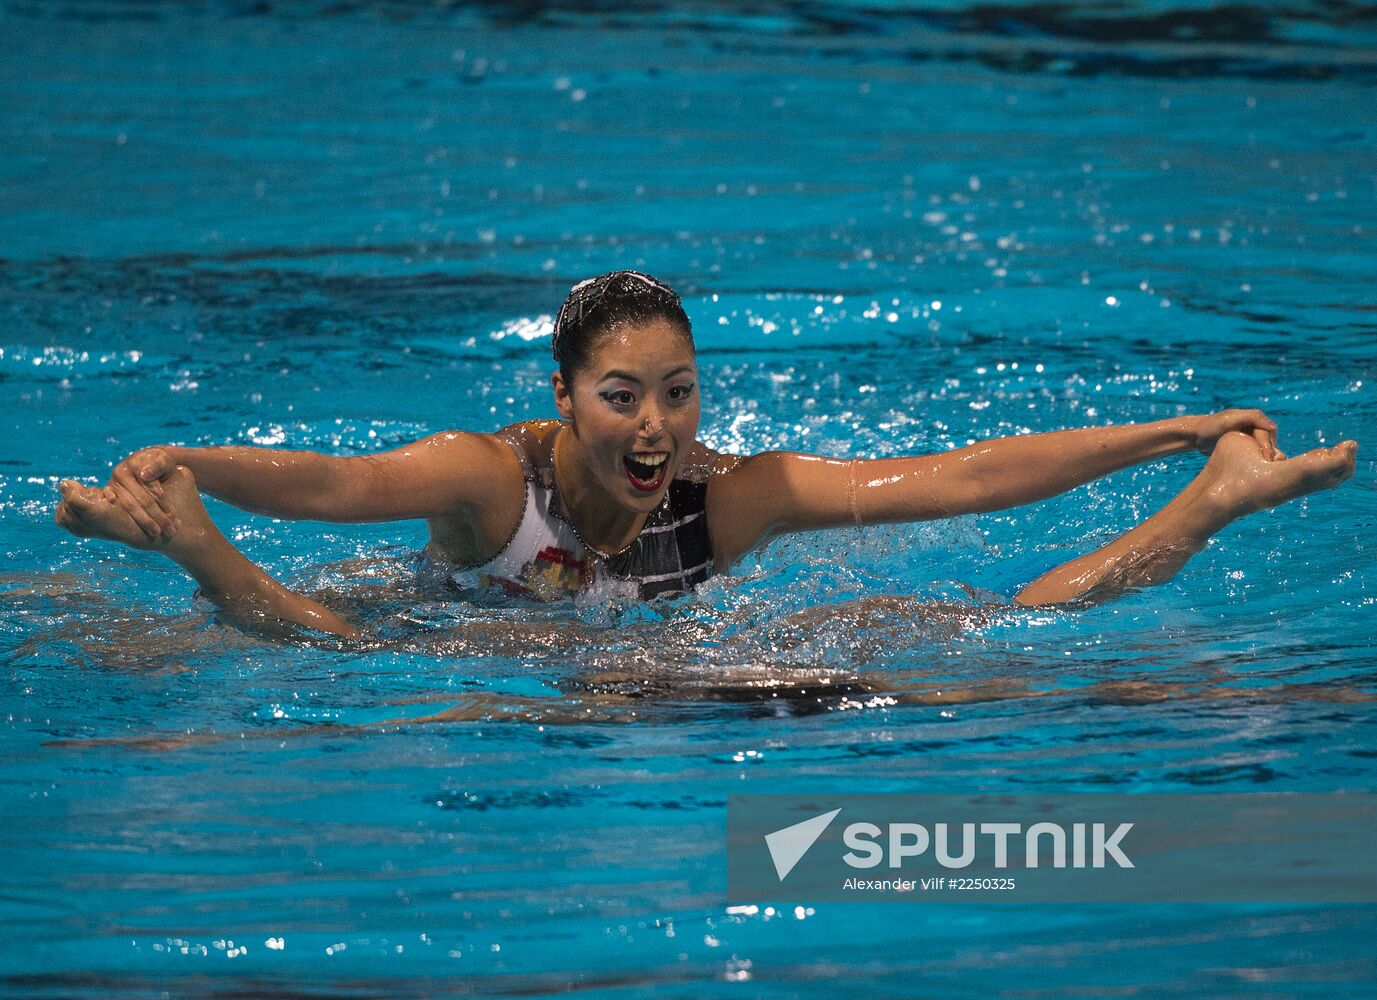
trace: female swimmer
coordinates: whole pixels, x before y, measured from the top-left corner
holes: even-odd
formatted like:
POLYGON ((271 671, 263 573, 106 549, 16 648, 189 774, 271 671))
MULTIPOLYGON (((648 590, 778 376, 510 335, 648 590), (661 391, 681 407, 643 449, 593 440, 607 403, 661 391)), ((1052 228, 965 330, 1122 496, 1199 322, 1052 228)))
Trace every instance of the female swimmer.
POLYGON ((383 454, 352 458, 244 447, 153 447, 122 461, 104 490, 64 480, 56 520, 68 531, 162 552, 182 566, 230 621, 243 625, 285 622, 351 637, 359 632, 327 607, 280 585, 236 550, 210 522, 199 490, 247 510, 279 518, 353 522, 425 518, 431 530, 427 553, 458 585, 495 587, 536 598, 615 591, 642 598, 691 588, 779 534, 832 527, 931 519, 1014 507, 1050 497, 1128 466, 1193 449, 1211 456, 1198 476, 1164 508, 1104 547, 1053 569, 1023 588, 1014 599, 1023 606, 1091 600, 1168 579, 1213 534, 1242 515, 1338 484, 1355 469, 1355 441, 1289 458, 1275 449, 1275 425, 1257 410, 1233 410, 1146 423, 1006 437, 935 455, 850 461, 789 452, 768 452, 744 458, 716 453, 696 440, 700 417, 697 367, 690 323, 675 292, 651 277, 620 270, 575 285, 555 320, 553 391, 560 420, 526 422, 492 434, 447 431, 383 454))

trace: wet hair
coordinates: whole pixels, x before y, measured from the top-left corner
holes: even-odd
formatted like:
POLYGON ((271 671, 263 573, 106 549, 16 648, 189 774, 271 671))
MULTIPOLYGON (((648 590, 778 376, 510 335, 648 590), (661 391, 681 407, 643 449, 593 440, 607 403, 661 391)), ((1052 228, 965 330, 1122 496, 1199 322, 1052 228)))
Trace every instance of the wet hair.
POLYGON ((566 383, 572 385, 573 376, 587 366, 596 343, 603 335, 626 326, 664 321, 682 333, 692 349, 693 343, 691 324, 676 293, 657 279, 635 271, 620 269, 577 283, 571 290, 555 319, 552 341, 552 354, 566 383))

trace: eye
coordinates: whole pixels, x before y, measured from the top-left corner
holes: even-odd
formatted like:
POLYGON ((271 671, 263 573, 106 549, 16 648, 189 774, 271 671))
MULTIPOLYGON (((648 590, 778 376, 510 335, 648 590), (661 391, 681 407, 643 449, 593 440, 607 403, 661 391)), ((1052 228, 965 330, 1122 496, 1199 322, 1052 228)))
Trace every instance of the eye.
POLYGON ((683 401, 688 399, 692 396, 695 386, 691 384, 678 385, 674 386, 669 389, 667 394, 670 399, 674 401, 683 401))
POLYGON ((622 389, 620 390, 611 390, 600 393, 601 398, 615 406, 622 407, 628 407, 634 405, 636 401, 634 394, 628 390, 622 389))

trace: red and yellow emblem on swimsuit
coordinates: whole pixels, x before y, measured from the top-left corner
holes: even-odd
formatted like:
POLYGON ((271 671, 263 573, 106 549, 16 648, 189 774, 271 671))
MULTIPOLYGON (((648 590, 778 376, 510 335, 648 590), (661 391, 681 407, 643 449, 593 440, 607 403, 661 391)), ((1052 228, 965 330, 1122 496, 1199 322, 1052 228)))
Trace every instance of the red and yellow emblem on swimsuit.
POLYGON ((577 594, 582 588, 590 586, 595 581, 595 573, 590 560, 577 558, 572 551, 551 544, 538 552, 534 560, 522 567, 521 580, 533 595, 546 600, 577 594))

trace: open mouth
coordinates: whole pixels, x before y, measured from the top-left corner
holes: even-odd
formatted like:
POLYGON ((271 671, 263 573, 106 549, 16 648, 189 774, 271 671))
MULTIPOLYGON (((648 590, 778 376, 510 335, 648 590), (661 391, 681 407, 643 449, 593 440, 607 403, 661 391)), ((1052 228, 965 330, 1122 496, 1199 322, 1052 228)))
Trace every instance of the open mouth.
POLYGON ((662 486, 668 469, 668 453, 662 452, 656 453, 643 452, 625 456, 623 460, 630 483, 638 492, 653 493, 662 486))

